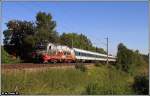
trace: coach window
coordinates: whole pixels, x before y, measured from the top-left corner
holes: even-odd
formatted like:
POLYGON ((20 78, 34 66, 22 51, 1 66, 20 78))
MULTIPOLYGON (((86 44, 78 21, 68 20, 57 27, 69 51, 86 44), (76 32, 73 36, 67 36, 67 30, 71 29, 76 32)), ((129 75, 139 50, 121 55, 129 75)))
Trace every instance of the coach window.
POLYGON ((83 53, 83 56, 85 56, 85 53, 83 53))
POLYGON ((91 57, 91 54, 89 54, 89 57, 91 57))
POLYGON ((95 55, 95 59, 97 56, 98 55, 95 55))
POLYGON ((84 56, 84 53, 81 53, 81 56, 84 56))
POLYGON ((89 54, 89 57, 91 57, 91 54, 89 54))
POLYGON ((90 54, 88 54, 88 57, 90 57, 90 54))
POLYGON ((93 53, 92 56, 93 57, 94 57, 93 53))
POLYGON ((89 57, 91 57, 91 54, 89 54, 89 57))
POLYGON ((87 53, 85 53, 85 56, 87 56, 87 53))
POLYGON ((88 56, 88 53, 86 53, 86 56, 88 56))
POLYGON ((82 56, 82 53, 80 52, 79 51, 79 55, 82 56))
POLYGON ((81 55, 80 51, 79 54, 78 52, 79 56, 81 55))

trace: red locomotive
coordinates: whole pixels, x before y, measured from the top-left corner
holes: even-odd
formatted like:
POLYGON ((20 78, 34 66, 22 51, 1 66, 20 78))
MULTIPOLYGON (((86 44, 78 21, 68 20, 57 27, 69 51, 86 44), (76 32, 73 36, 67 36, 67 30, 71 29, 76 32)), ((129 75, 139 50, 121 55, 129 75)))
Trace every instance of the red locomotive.
POLYGON ((72 49, 66 46, 56 45, 55 45, 51 43, 47 43, 49 44, 42 45, 38 45, 35 52, 33 52, 32 56, 35 58, 39 57, 37 58, 44 63, 51 62, 55 63, 58 62, 74 62, 75 60, 75 55, 72 49))

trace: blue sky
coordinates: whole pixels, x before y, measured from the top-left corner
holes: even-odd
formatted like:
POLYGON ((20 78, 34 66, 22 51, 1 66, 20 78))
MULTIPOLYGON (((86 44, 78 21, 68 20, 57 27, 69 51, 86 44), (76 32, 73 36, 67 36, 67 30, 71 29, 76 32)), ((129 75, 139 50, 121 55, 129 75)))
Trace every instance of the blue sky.
POLYGON ((110 38, 109 41, 109 52, 113 54, 116 54, 117 50, 117 46, 120 42, 124 43, 127 47, 135 50, 137 49, 142 53, 148 54, 148 2, 3 2, 2 7, 2 30, 3 30, 7 29, 6 24, 9 20, 15 19, 20 20, 35 21, 35 17, 37 13, 37 12, 41 11, 45 12, 50 13, 52 14, 53 18, 57 23, 57 25, 56 30, 61 34, 64 32, 68 33, 69 32, 82 33, 88 37, 92 42, 95 46, 101 47, 106 49, 106 45, 102 44, 106 42, 105 38, 108 36, 110 38))

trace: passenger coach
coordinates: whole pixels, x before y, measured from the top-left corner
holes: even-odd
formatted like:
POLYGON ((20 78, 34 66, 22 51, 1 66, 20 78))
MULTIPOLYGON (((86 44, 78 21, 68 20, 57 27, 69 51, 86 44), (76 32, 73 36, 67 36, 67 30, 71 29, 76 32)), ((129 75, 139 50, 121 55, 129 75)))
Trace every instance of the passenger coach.
MULTIPOLYGON (((75 54, 75 58, 80 61, 107 61, 107 55, 106 54, 96 53, 98 52, 93 52, 89 51, 76 48, 73 48, 75 54)), ((111 62, 115 62, 116 61, 116 57, 112 56, 108 56, 108 61, 111 62)))

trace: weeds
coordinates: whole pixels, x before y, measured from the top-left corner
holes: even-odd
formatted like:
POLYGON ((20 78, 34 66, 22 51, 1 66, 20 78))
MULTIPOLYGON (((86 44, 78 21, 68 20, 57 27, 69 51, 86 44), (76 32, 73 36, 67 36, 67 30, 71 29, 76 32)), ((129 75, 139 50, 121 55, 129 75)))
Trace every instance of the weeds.
POLYGON ((80 70, 81 71, 85 72, 87 69, 85 65, 80 63, 79 64, 75 64, 75 68, 80 70))
POLYGON ((100 63, 95 63, 94 65, 97 67, 101 67, 103 65, 100 63))
POLYGON ((19 72, 15 72, 15 71, 9 74, 5 73, 2 74, 2 92, 12 92, 16 90, 17 91, 21 94, 39 94, 43 95, 48 94, 62 95, 81 94, 89 94, 93 95, 100 94, 131 94, 132 92, 132 90, 130 90, 129 83, 127 82, 129 78, 130 78, 128 74, 121 72, 119 72, 114 68, 111 69, 106 66, 96 67, 89 69, 83 72, 81 70, 83 70, 85 68, 81 65, 75 67, 80 70, 73 69, 64 69, 66 70, 60 69, 49 69, 45 71, 40 71, 34 72, 32 73, 20 70, 19 72))

